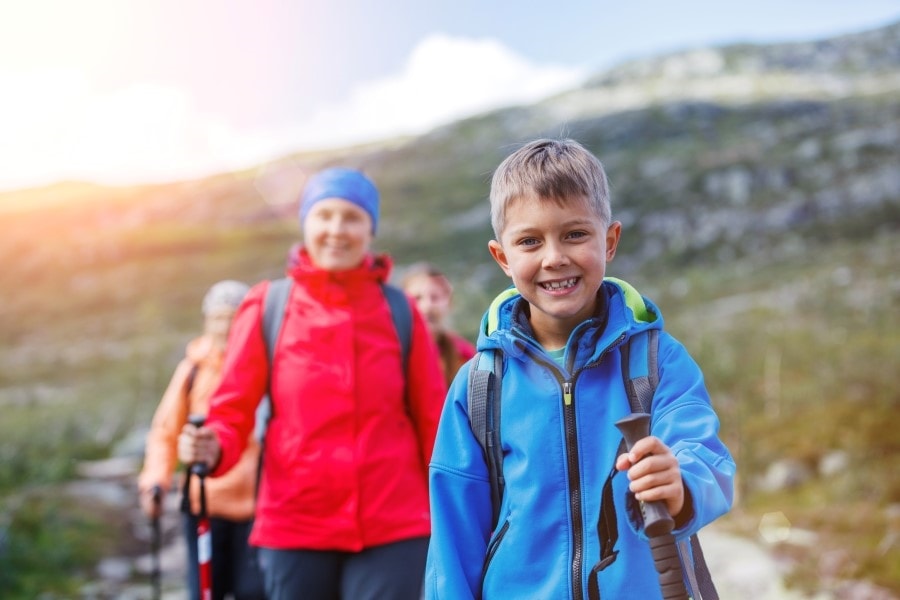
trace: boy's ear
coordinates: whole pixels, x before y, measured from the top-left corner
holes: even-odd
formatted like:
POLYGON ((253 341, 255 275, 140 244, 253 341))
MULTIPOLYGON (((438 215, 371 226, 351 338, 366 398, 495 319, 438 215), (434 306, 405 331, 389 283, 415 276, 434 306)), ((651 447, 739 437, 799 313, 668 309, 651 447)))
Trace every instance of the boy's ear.
POLYGON ((615 255, 620 238, 621 232, 621 223, 617 221, 613 221, 607 229, 606 238, 606 258, 607 262, 612 261, 615 255))
POLYGON ((491 255, 507 276, 511 277, 507 258, 501 244, 495 240, 490 240, 488 244, 489 251, 491 255))

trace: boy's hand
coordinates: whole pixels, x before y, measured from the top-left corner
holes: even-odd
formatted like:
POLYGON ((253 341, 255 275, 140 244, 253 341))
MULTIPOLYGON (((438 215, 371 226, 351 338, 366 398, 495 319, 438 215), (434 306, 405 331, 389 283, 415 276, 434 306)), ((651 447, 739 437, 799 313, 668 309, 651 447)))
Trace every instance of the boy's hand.
POLYGON ((623 453, 616 460, 616 470, 626 471, 630 483, 629 487, 638 501, 664 501, 670 514, 674 519, 681 511, 684 504, 684 488, 677 459, 663 442, 654 436, 648 436, 635 443, 630 452, 623 453))
POLYGON ((181 462, 188 465, 196 463, 205 463, 211 472, 217 466, 221 456, 221 449, 215 431, 206 427, 196 427, 191 424, 184 424, 178 439, 178 457, 181 462))

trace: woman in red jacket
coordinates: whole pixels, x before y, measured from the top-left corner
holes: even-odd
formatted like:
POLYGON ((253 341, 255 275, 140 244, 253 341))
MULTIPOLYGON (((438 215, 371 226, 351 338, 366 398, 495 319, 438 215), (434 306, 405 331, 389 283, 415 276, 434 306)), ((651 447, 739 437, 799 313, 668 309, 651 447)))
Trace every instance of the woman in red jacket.
POLYGON ((259 549, 268 600, 367 598, 419 599, 430 528, 426 471, 446 390, 436 349, 424 321, 412 302, 413 333, 405 374, 400 343, 381 285, 387 282, 392 265, 388 256, 372 254, 371 247, 378 222, 379 198, 374 184, 359 171, 335 167, 318 173, 308 183, 301 198, 300 217, 305 243, 289 261, 288 274, 294 282, 271 366, 268 362, 261 327, 261 314, 268 281, 254 286, 241 306, 232 327, 222 381, 212 398, 207 424, 198 431, 186 426, 179 437, 179 457, 186 462, 206 462, 218 476, 235 465, 254 426, 256 405, 269 388, 273 414, 266 434, 256 515, 250 542, 259 549))

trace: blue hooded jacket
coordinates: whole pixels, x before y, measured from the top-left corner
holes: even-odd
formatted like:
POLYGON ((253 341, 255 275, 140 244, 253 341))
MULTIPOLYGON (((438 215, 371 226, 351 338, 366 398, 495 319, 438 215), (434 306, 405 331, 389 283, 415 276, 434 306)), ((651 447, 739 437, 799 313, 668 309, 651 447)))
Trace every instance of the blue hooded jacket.
MULTIPOLYGON (((587 598, 589 573, 601 556, 597 530, 602 488, 614 465, 621 435, 613 423, 630 413, 618 348, 628 337, 648 328, 659 329, 659 383, 653 399, 651 434, 661 439, 678 458, 685 489, 685 507, 676 520, 675 539, 684 539, 731 509, 735 463, 718 435, 719 421, 713 409, 699 367, 677 340, 661 330, 664 322, 657 308, 623 281, 607 279, 599 291, 601 311, 572 330, 565 351, 562 370, 534 339, 527 321, 525 300, 511 289, 499 296, 485 316, 477 350, 500 349, 504 356, 500 426, 505 487, 497 526, 493 531, 488 468, 467 416, 467 381, 471 360, 456 376, 443 411, 430 467, 431 537, 424 593, 430 599, 587 598)), ((638 507, 623 472, 612 478, 618 534, 615 560, 599 574, 599 588, 602 599, 661 598, 658 580, 638 507)))

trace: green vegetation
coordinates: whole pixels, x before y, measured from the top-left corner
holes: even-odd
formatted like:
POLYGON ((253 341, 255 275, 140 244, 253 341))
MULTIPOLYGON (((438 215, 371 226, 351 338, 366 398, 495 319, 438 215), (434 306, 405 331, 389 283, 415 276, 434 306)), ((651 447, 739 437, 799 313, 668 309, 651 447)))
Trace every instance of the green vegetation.
POLYGON ((896 374, 900 361, 900 291, 897 287, 895 257, 900 255, 900 237, 888 234, 861 244, 840 244, 814 250, 806 259, 778 264, 736 264, 732 272, 689 270, 675 287, 679 294, 660 294, 667 326, 691 349, 704 371, 722 420, 722 431, 739 464, 739 505, 724 521, 747 536, 755 536, 763 514, 782 511, 796 530, 815 532, 816 539, 812 547, 785 542, 776 549, 793 564, 792 583, 813 593, 831 576, 869 580, 898 592, 900 586, 895 537, 898 527, 896 512, 900 497, 900 387, 896 374), (771 464, 782 459, 793 459, 807 466, 813 477, 790 489, 767 492, 759 483, 771 464), (818 474, 826 455, 846 452, 847 464, 836 473, 818 474), (836 567, 822 567, 828 556, 841 558, 836 567))
POLYGON ((111 520, 91 507, 82 505, 65 498, 54 497, 52 490, 33 490, 17 496, 13 505, 6 508, 13 515, 9 523, 0 522, 5 529, 0 536, 0 587, 4 598, 30 598, 60 599, 78 597, 80 585, 92 570, 98 558, 114 547, 120 530, 129 524, 111 520))

